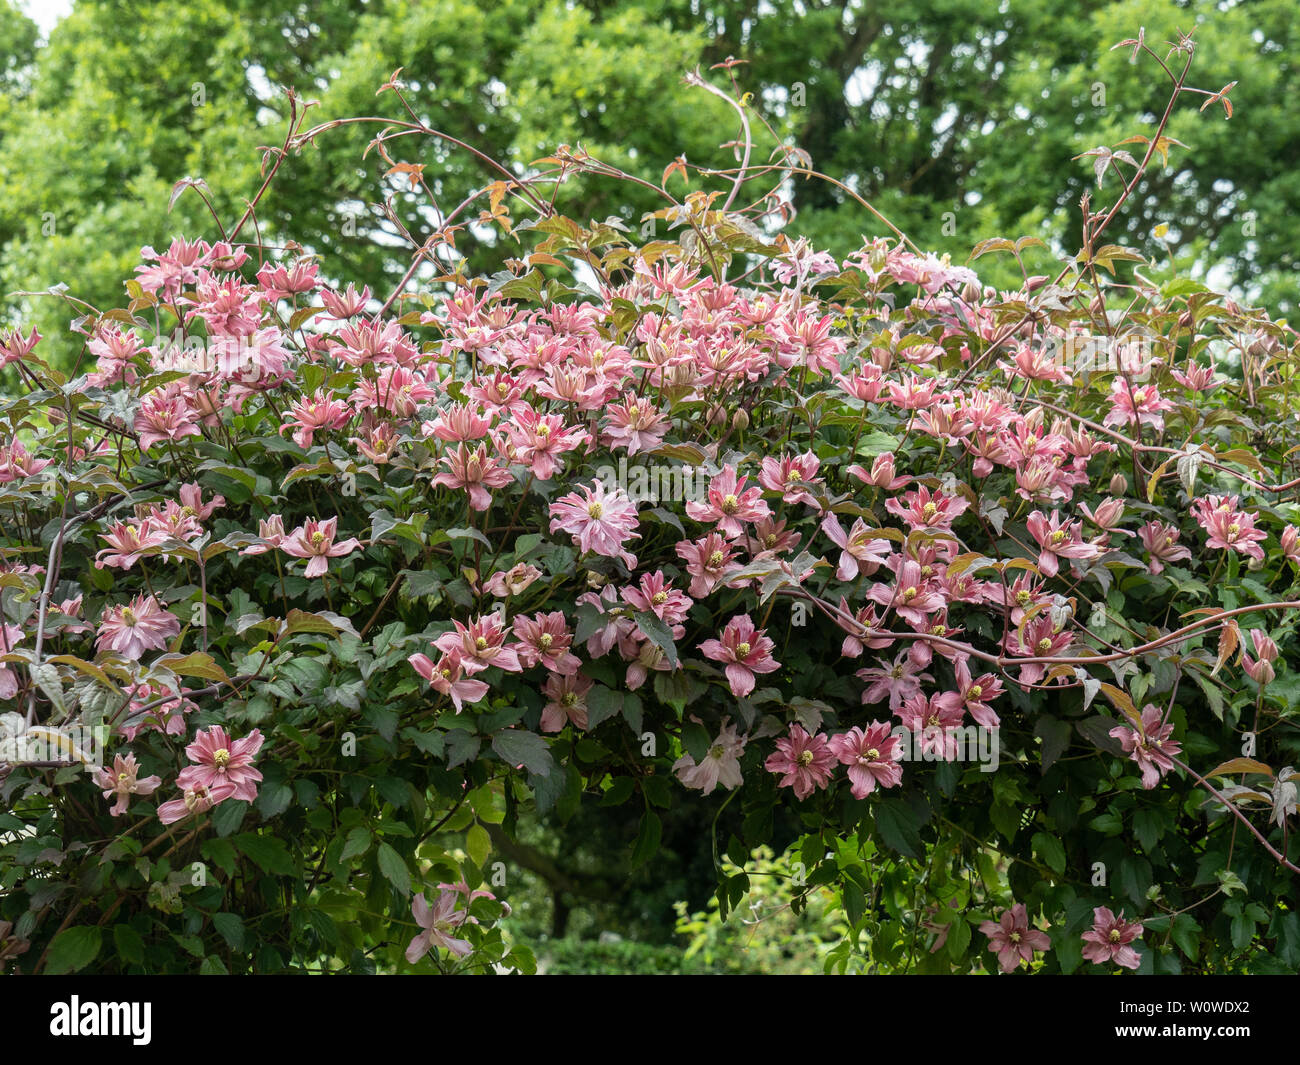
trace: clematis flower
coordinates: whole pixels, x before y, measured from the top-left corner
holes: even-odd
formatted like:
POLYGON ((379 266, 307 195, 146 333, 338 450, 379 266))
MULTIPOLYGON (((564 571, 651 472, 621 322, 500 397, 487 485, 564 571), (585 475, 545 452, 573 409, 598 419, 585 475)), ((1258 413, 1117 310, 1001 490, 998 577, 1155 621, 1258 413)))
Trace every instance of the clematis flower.
POLYGON ((758 522, 770 516, 770 510, 761 497, 762 487, 746 488, 747 478, 738 475, 734 466, 726 465, 719 474, 710 479, 705 502, 687 501, 685 510, 690 518, 702 522, 715 522, 718 531, 729 539, 735 539, 743 535, 743 522, 758 522))
POLYGON ((328 568, 328 558, 346 555, 362 546, 357 539, 351 538, 335 543, 338 518, 334 517, 323 521, 309 520, 302 526, 286 536, 279 546, 283 552, 294 557, 310 559, 303 575, 310 578, 324 574, 328 568))
POLYGON ((851 792, 854 798, 863 799, 870 795, 877 785, 883 788, 897 786, 902 779, 901 744, 887 723, 872 722, 864 729, 855 726, 845 733, 834 736, 829 740, 831 749, 841 763, 848 767, 847 771, 852 787, 851 792))
POLYGON ((524 563, 518 563, 507 571, 498 571, 483 583, 483 591, 497 599, 504 599, 521 593, 543 575, 537 567, 524 563))
POLYGON ((737 736, 736 726, 728 724, 729 718, 724 717, 717 735, 701 763, 697 764, 693 756, 687 753, 677 760, 671 768, 685 787, 700 790, 707 796, 720 784, 730 790, 740 787, 743 782, 739 761, 746 744, 746 738, 737 736))
POLYGON ((109 546, 96 554, 95 568, 111 567, 129 570, 140 557, 151 553, 167 541, 168 537, 148 522, 133 524, 115 522, 108 532, 100 535, 109 546))
POLYGON ((683 593, 672 588, 672 582, 666 579, 660 569, 653 574, 643 574, 638 586, 621 588, 620 595, 634 610, 653 613, 670 626, 677 625, 683 622, 692 604, 692 599, 683 593))
POLYGON ((1153 575, 1157 575, 1163 571, 1164 563, 1190 559, 1191 551, 1184 545, 1177 543, 1181 532, 1175 527, 1153 519, 1139 528, 1137 536, 1150 556, 1148 571, 1153 575))
POLYGON ((630 539, 638 539, 636 506, 622 489, 607 490, 601 480, 595 480, 590 487, 584 485, 550 504, 550 532, 567 531, 583 553, 592 552, 607 557, 620 557, 630 568, 635 566, 635 557, 623 549, 630 539))
POLYGON ((1094 964, 1110 962, 1125 968, 1136 970, 1141 963, 1141 955, 1129 945, 1142 934, 1143 928, 1142 923, 1125 921, 1122 910, 1117 918, 1108 907, 1095 907, 1094 912, 1094 927, 1081 935, 1084 946, 1082 951, 1083 957, 1094 964))
POLYGON ((1279 651, 1275 642, 1260 630, 1256 629, 1250 633, 1256 656, 1253 660, 1250 655, 1242 653, 1242 667, 1248 676, 1262 686, 1272 683, 1276 675, 1272 663, 1277 659, 1279 651))
POLYGON ((814 453, 810 451, 797 456, 767 457, 762 460, 761 469, 758 479, 764 489, 782 494, 783 501, 791 505, 802 503, 820 509, 816 501, 801 484, 822 485, 822 479, 815 476, 821 462, 814 453))
POLYGON ((891 713, 898 710, 904 702, 919 693, 922 682, 929 682, 934 679, 928 674, 921 672, 924 667, 916 662, 908 652, 904 649, 889 668, 873 667, 858 670, 855 675, 860 679, 869 683, 861 698, 863 704, 874 703, 888 696, 891 713))
POLYGON ((919 693, 906 700, 896 712, 904 727, 920 739, 920 751, 951 762, 957 757, 957 743, 956 730, 961 727, 965 711, 960 694, 945 692, 929 696, 919 693))
POLYGON ((444 455, 440 461, 449 468, 433 477, 433 483, 455 489, 465 489, 469 496, 470 506, 477 511, 485 511, 490 507, 492 498, 489 488, 503 487, 512 483, 511 473, 499 465, 495 456, 489 454, 486 445, 480 444, 472 451, 463 443, 457 445, 455 451, 444 455))
POLYGON ((222 726, 213 726, 197 733, 194 741, 184 751, 193 764, 184 768, 177 777, 177 785, 187 791, 205 788, 214 793, 219 786, 229 784, 235 787, 230 796, 236 799, 251 802, 257 798, 257 783, 262 780, 262 773, 251 765, 265 739, 256 727, 247 736, 233 741, 222 726))
POLYGON ((706 537, 695 541, 681 541, 675 546, 676 553, 686 563, 687 571, 692 578, 689 588, 690 595, 698 599, 706 597, 733 572, 742 567, 734 561, 734 548, 720 533, 710 532, 706 537))
POLYGON ((700 651, 708 658, 725 663, 725 671, 732 693, 738 697, 748 696, 755 687, 755 674, 772 673, 781 665, 770 656, 775 643, 760 630, 756 630, 749 614, 732 617, 721 634, 721 640, 711 639, 700 644, 700 651))
POLYGON ((792 787, 798 800, 806 799, 815 790, 825 787, 829 783, 837 758, 824 734, 809 735, 799 724, 791 724, 788 737, 778 738, 775 742, 777 749, 764 763, 766 770, 780 776, 779 786, 792 787))
POLYGON ((1102 422, 1107 426, 1129 424, 1149 425, 1158 431, 1163 430, 1164 424, 1161 412, 1174 409, 1173 403, 1161 397, 1158 389, 1153 384, 1133 389, 1124 379, 1115 379, 1110 397, 1111 409, 1102 422))
POLYGON ((1256 560, 1263 560, 1264 552, 1258 543, 1266 538, 1266 532, 1255 528, 1255 515, 1237 509, 1237 497, 1210 496, 1206 499, 1194 501, 1192 509, 1194 515, 1208 535, 1207 546, 1218 549, 1236 551, 1256 560))
POLYGON ((581 664, 580 660, 569 651, 573 638, 562 610, 543 614, 539 612, 532 617, 517 616, 514 621, 514 631, 519 642, 514 646, 521 664, 526 668, 540 664, 552 672, 567 676, 575 673, 581 664))
POLYGON ((128 605, 105 609, 95 643, 99 650, 112 650, 129 659, 136 660, 147 650, 165 650, 168 640, 179 634, 180 622, 176 616, 164 609, 154 596, 141 594, 133 599, 128 605))
POLYGON ((190 816, 206 812, 227 799, 233 797, 236 790, 234 784, 226 783, 217 785, 210 789, 202 786, 186 789, 181 798, 169 801, 160 805, 157 812, 160 822, 165 825, 180 821, 190 816))
POLYGON ((585 700, 586 695, 593 685, 592 681, 578 673, 565 676, 551 672, 542 690, 549 700, 543 709, 540 724, 541 731, 551 733, 560 731, 567 723, 584 730, 588 728, 588 712, 585 700))
POLYGON ((1154 788, 1162 775, 1175 767, 1170 757, 1181 753, 1181 744, 1171 739, 1174 729, 1173 724, 1162 724, 1162 713, 1155 705, 1147 704, 1141 713, 1141 729, 1125 725, 1119 725, 1109 731, 1109 735, 1118 740, 1130 757, 1141 769, 1144 789, 1154 788))
POLYGON ((1053 511, 1049 520, 1041 511, 1035 510, 1027 519, 1027 529, 1041 548, 1038 560, 1038 567, 1044 576, 1055 577, 1059 571, 1059 558, 1086 560, 1094 559, 1102 553, 1101 548, 1082 540, 1081 522, 1061 522, 1059 511, 1053 511))
POLYGON ((872 575, 892 550, 890 540, 871 536, 867 524, 860 518, 856 519, 850 531, 846 533, 835 514, 827 514, 821 523, 821 529, 834 544, 842 550, 836 574, 841 581, 852 580, 861 575, 872 575))
POLYGON ((104 799, 115 798, 114 803, 110 809, 111 815, 115 817, 126 812, 131 795, 149 796, 162 784, 161 777, 154 775, 143 778, 138 777, 139 768, 134 753, 116 754, 111 770, 101 767, 95 769, 92 776, 95 786, 102 789, 104 799))
POLYGON ((473 679, 467 675, 459 649, 444 653, 436 664, 422 652, 408 656, 408 661, 418 674, 427 679, 435 690, 451 698, 456 712, 460 713, 465 703, 476 703, 488 694, 489 686, 485 682, 473 679))
POLYGON ((258 536, 261 542, 244 547, 239 552, 243 555, 254 555, 261 554, 281 546, 285 538, 285 533, 282 516, 278 515, 273 515, 266 519, 260 519, 258 536))
POLYGON ((1028 967, 1032 961, 1034 953, 1049 951, 1051 946, 1050 939, 1044 932, 1030 927, 1024 903, 1017 903, 1011 909, 1004 911, 998 922, 983 921, 978 929, 989 938, 989 949, 997 954, 1001 971, 1005 973, 1014 971, 1021 963, 1028 967))
POLYGON ((885 502, 885 509, 913 528, 926 529, 949 529, 954 519, 963 513, 970 506, 966 500, 937 491, 932 494, 928 487, 922 486, 917 490, 906 493, 901 500, 892 498, 885 502))
POLYGON ((412 939, 405 952, 408 963, 415 964, 434 948, 441 948, 458 957, 464 957, 472 953, 473 948, 466 940, 454 937, 452 933, 467 921, 468 913, 455 909, 459 893, 452 891, 440 891, 430 906, 423 893, 415 896, 412 902, 412 915, 422 931, 412 939))
POLYGON ((468 626, 453 620, 454 630, 439 637, 433 645, 445 653, 459 650, 462 666, 468 676, 494 666, 508 672, 519 672, 522 668, 517 655, 513 649, 503 646, 510 629, 503 626, 500 614, 490 613, 473 620, 468 626))
POLYGON ((957 691, 965 708, 979 725, 988 728, 997 728, 1000 724, 999 717, 989 704, 990 700, 997 698, 1005 692, 1000 679, 992 673, 986 673, 977 678, 973 678, 966 658, 956 660, 955 666, 957 691))

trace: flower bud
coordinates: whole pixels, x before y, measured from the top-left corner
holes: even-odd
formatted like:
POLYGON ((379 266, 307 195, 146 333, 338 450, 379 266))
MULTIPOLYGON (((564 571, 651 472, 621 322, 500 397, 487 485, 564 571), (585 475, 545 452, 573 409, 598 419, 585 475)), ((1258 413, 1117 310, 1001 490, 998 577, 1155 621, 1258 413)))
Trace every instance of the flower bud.
POLYGON ((742 431, 748 427, 750 423, 750 418, 746 410, 742 408, 736 411, 732 419, 732 426, 737 430, 742 431))
POLYGON ((1116 473, 1111 479, 1109 487, 1109 491, 1112 496, 1123 496, 1128 493, 1129 484, 1127 479, 1122 473, 1116 473))

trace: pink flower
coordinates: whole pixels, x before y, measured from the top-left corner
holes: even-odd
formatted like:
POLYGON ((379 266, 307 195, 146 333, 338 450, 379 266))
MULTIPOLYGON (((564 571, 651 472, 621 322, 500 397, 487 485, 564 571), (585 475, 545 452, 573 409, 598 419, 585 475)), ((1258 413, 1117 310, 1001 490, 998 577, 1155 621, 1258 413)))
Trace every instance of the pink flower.
POLYGON ((519 641, 515 646, 521 664, 525 668, 540 664, 552 672, 567 676, 575 673, 581 664, 580 660, 569 651, 572 640, 563 611, 554 611, 546 614, 538 612, 532 619, 520 615, 514 619, 514 632, 519 641))
POLYGON ((996 952, 1002 972, 1011 972, 1023 963, 1028 968, 1035 952, 1051 950, 1050 939, 1044 932, 1030 928, 1025 905, 1017 902, 1011 909, 1004 911, 997 923, 985 920, 978 929, 989 938, 989 950, 996 952))
POLYGON ((161 778, 155 775, 138 779, 139 766, 133 753, 115 755, 112 770, 101 767, 94 770, 93 779, 95 786, 101 788, 105 799, 115 796, 115 801, 109 812, 116 817, 126 812, 131 794, 149 796, 162 784, 161 778))
POLYGON ((173 381, 161 390, 152 393, 141 401, 134 422, 134 428, 138 436, 141 451, 147 451, 156 444, 165 441, 178 441, 189 435, 200 435, 195 412, 181 386, 181 382, 173 381))
POLYGON ((251 765, 265 740, 259 729, 254 729, 244 738, 233 741, 221 726, 213 726, 209 729, 198 732, 193 743, 186 747, 185 752, 193 764, 184 768, 177 777, 177 785, 187 791, 205 788, 214 794, 221 785, 234 785, 230 797, 250 802, 257 798, 257 783, 262 780, 262 773, 251 765))
POLYGON ((492 498, 488 488, 503 487, 512 483, 512 477, 508 470, 500 467, 495 456, 489 455, 486 445, 481 444, 471 452, 465 444, 458 444, 456 450, 443 456, 441 462, 448 466, 448 470, 437 474, 433 479, 433 483, 456 489, 465 489, 468 493, 471 507, 477 511, 485 511, 490 507, 492 498))
POLYGON ((768 771, 781 776, 778 785, 785 787, 793 787, 796 797, 802 800, 829 783, 837 759, 825 735, 820 733, 810 736, 799 724, 791 724, 788 737, 778 738, 775 742, 777 749, 763 764, 768 771))
POLYGON ((679 624, 684 620, 692 604, 692 599, 683 593, 672 588, 671 581, 666 580, 660 569, 653 574, 643 574, 637 587, 621 588, 620 595, 634 610, 652 613, 671 626, 679 624))
POLYGON ((791 504, 805 503, 820 509, 816 501, 801 484, 820 485, 823 479, 815 477, 821 461, 810 451, 798 456, 767 457, 763 459, 758 480, 765 489, 782 494, 784 502, 791 504))
POLYGON ((1082 952, 1084 958, 1095 964, 1111 962, 1125 968, 1138 969, 1142 956, 1129 945, 1142 934, 1143 928, 1142 923, 1125 921, 1123 911, 1117 918, 1108 907, 1096 907, 1094 911, 1094 927, 1081 936, 1084 946, 1082 952))
POLYGON ((902 776, 902 767, 899 763, 902 753, 898 738, 893 736, 888 723, 872 722, 864 729, 855 726, 847 732, 830 738, 830 747, 841 763, 847 766, 854 799, 863 799, 870 795, 877 785, 883 788, 898 786, 902 776))
POLYGON ((282 435, 288 430, 293 429, 292 436, 294 443, 303 448, 310 448, 316 432, 324 430, 337 430, 343 428, 352 419, 352 411, 341 401, 319 390, 312 397, 300 399, 289 406, 289 415, 279 430, 282 435))
POLYGON ((743 534, 743 522, 757 522, 770 516, 770 510, 761 497, 762 489, 758 486, 746 488, 746 477, 738 477, 734 466, 728 465, 710 480, 705 503, 690 501, 686 503, 686 513, 694 520, 704 522, 716 522, 717 530, 729 539, 736 539, 743 534))
POLYGON ((890 540, 873 537, 869 534, 869 528, 861 518, 856 519, 850 532, 846 533, 836 516, 829 512, 821 522, 821 529, 841 551, 836 576, 843 581, 852 580, 861 575, 869 575, 875 572, 891 552, 890 540))
POLYGON ((549 700, 543 709, 540 724, 541 731, 550 733, 559 732, 568 723, 580 729, 588 729, 588 713, 585 699, 586 693, 593 687, 593 682, 577 673, 565 676, 551 672, 542 690, 549 700))
POLYGON ((890 499, 884 504, 888 511, 913 528, 934 529, 947 529, 951 527, 952 521, 966 510, 969 505, 964 499, 937 491, 932 494, 928 487, 922 486, 919 490, 906 493, 902 500, 890 499))
POLYGON ((719 784, 731 791, 740 786, 743 782, 739 761, 746 743, 746 737, 737 737, 736 726, 728 724, 729 718, 724 717, 717 735, 701 763, 697 764, 693 756, 687 753, 677 760, 672 767, 684 787, 701 790, 705 795, 710 794, 719 784))
POLYGON ((166 542, 168 537, 147 522, 131 525, 119 522, 113 524, 108 533, 101 534, 101 538, 110 546, 96 553, 95 568, 109 567, 130 569, 139 558, 152 552, 166 542))
POLYGON ((607 491, 603 483, 597 479, 591 487, 583 486, 550 504, 550 532, 561 530, 569 533, 582 552, 594 552, 606 557, 621 557, 629 567, 635 566, 635 557, 622 549, 629 539, 638 539, 636 506, 622 489, 607 491))
POLYGON ((612 449, 619 447, 625 448, 629 456, 642 452, 651 451, 661 443, 670 423, 650 402, 628 393, 621 403, 608 406, 605 411, 605 422, 601 442, 612 449))
POLYGON ((762 631, 756 630, 748 614, 732 617, 721 634, 721 640, 709 639, 700 645, 701 652, 708 658, 726 663, 725 670, 732 693, 738 697, 744 697, 754 690, 756 673, 773 673, 780 665, 770 656, 775 644, 762 631))
POLYGON ((412 904, 412 915, 423 931, 413 938, 406 950, 405 957, 409 963, 415 964, 431 950, 440 947, 459 957, 464 957, 472 953, 472 947, 468 941, 454 937, 451 933, 465 923, 468 916, 467 912, 455 910, 459 893, 453 891, 439 891, 431 907, 422 893, 414 897, 412 904))
POLYGON ((890 711, 897 711, 906 700, 919 693, 922 682, 929 682, 934 678, 920 671, 925 667, 918 663, 905 651, 901 651, 890 668, 872 667, 858 670, 855 676, 870 683, 862 695, 862 704, 874 703, 888 696, 890 711))
POLYGON ((944 692, 929 696, 919 693, 908 699, 896 712, 903 724, 914 736, 920 738, 920 751, 952 762, 957 756, 957 743, 956 730, 961 727, 965 712, 961 697, 958 693, 944 692))
POLYGON ((1276 643, 1260 630, 1256 629, 1250 633, 1257 658, 1253 659, 1247 654, 1242 654, 1242 667, 1249 677, 1262 686, 1272 683, 1276 675, 1272 664, 1278 657, 1278 649, 1276 643))
POLYGON ((482 584, 484 592, 498 599, 504 599, 521 593, 542 576, 541 570, 527 563, 518 563, 507 571, 498 571, 482 584))
POLYGON ((138 660, 146 650, 166 650, 167 641, 180 632, 180 620, 162 607, 154 596, 143 594, 134 598, 129 605, 105 609, 95 644, 99 650, 112 650, 129 659, 138 660))
POLYGON ((705 537, 696 541, 681 541, 676 546, 676 552, 685 563, 692 580, 689 589, 690 595, 697 598, 703 598, 710 594, 730 573, 741 568, 734 560, 734 548, 720 533, 711 532, 705 537))
POLYGON ((1141 729, 1121 724, 1110 730, 1109 735, 1119 741, 1132 760, 1141 768, 1144 789, 1154 788, 1162 775, 1175 767, 1170 757, 1181 753, 1180 743, 1171 739, 1174 729, 1173 724, 1163 724, 1160 709, 1148 703, 1141 712, 1141 729))
POLYGON ((1058 558, 1062 557, 1074 559, 1087 560, 1095 558, 1102 553, 1099 547, 1083 541, 1081 535, 1081 522, 1062 522, 1058 511, 1053 511, 1050 519, 1037 510, 1028 517, 1027 528, 1041 548, 1038 564, 1041 573, 1048 577, 1056 576, 1059 571, 1058 558))
POLYGON ((965 708, 979 725, 989 728, 998 728, 1000 723, 999 717, 989 704, 990 700, 997 698, 1004 692, 1000 679, 992 673, 985 673, 977 679, 973 678, 965 658, 956 660, 955 666, 957 690, 965 708))
POLYGON ((164 824, 172 824, 193 815, 204 813, 234 795, 236 789, 233 784, 228 783, 218 785, 210 789, 201 786, 185 790, 182 798, 169 801, 160 805, 157 812, 160 822, 164 824))
POLYGON ((1165 428, 1161 412, 1173 409, 1175 404, 1161 398, 1159 391, 1153 384, 1133 389, 1125 379, 1115 379, 1110 398, 1111 408, 1104 420, 1103 425, 1138 424, 1149 425, 1159 431, 1165 428))
POLYGON ((1212 496, 1194 501, 1192 508, 1194 515, 1208 535, 1207 546, 1218 549, 1237 551, 1257 560, 1263 560, 1264 552, 1258 543, 1266 538, 1266 532, 1254 528, 1255 516, 1237 509, 1237 497, 1212 496))
POLYGON ((1191 551, 1184 545, 1178 544, 1180 533, 1177 528, 1152 519, 1138 529, 1139 540, 1150 555, 1149 572, 1153 575, 1157 575, 1163 571, 1165 562, 1170 562, 1191 559, 1191 551))
POLYGON ((273 515, 266 519, 259 519, 259 529, 258 538, 262 542, 245 547, 239 552, 243 555, 255 555, 264 553, 274 548, 280 548, 286 536, 283 524, 283 518, 279 515, 273 515))
POLYGON ((444 653, 436 664, 422 652, 408 656, 408 661, 419 675, 427 679, 435 690, 451 698, 456 712, 460 713, 465 703, 475 703, 485 697, 490 689, 485 682, 472 679, 466 673, 459 650, 453 650, 444 653))
POLYGON ((454 631, 443 634, 434 642, 434 646, 446 653, 459 650, 462 666, 466 674, 471 675, 493 666, 500 668, 507 672, 519 672, 522 668, 517 655, 513 649, 504 646, 505 637, 509 632, 508 627, 503 627, 500 614, 490 613, 471 622, 468 626, 453 620, 454 631))
POLYGON ((338 518, 334 517, 323 521, 309 520, 302 526, 286 536, 279 549, 294 557, 310 559, 305 571, 305 576, 311 578, 324 574, 328 568, 328 558, 346 555, 363 546, 353 537, 338 543, 334 542, 338 518))
POLYGON ((1280 545, 1283 557, 1300 567, 1300 532, 1295 525, 1288 524, 1284 529, 1280 537, 1280 545))

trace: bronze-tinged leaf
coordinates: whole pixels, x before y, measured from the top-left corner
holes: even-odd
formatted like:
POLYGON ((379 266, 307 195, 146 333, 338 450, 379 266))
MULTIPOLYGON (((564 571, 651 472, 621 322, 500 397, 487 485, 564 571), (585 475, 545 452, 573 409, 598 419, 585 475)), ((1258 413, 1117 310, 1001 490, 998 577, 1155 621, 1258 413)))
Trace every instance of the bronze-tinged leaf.
POLYGON ((1216 663, 1211 672, 1212 676, 1216 674, 1238 648, 1240 640, 1239 628, 1235 619, 1230 619, 1221 631, 1218 643, 1218 651, 1216 663))
POLYGON ((1250 773, 1266 775, 1272 777, 1274 773, 1271 767, 1254 759, 1243 757, 1238 757, 1224 762, 1205 774, 1206 777, 1225 776, 1241 773, 1250 773))

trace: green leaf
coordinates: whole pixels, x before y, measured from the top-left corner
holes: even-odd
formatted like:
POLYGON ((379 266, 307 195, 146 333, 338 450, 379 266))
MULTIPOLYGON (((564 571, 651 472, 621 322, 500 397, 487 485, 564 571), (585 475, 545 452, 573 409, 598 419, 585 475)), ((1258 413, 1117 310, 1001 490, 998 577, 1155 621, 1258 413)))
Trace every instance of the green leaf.
POLYGON ((80 926, 66 929, 56 936, 50 945, 46 968, 47 973, 53 975, 75 973, 89 965, 99 954, 102 944, 102 930, 96 926, 80 926))
POLYGON ((129 925, 121 924, 113 926, 113 935, 115 951, 119 958, 128 964, 142 964, 144 960, 144 942, 138 932, 129 925))
POLYGON ((878 803, 875 812, 875 828, 882 842, 892 850, 905 856, 919 859, 924 849, 919 832, 921 822, 915 811, 901 799, 888 799, 878 803))
POLYGON ((389 844, 385 842, 380 842, 377 854, 378 866, 384 877, 403 895, 411 895, 411 880, 410 873, 405 861, 397 851, 389 844))
POLYGON ((346 862, 365 853, 369 849, 371 842, 371 833, 369 828, 365 826, 356 826, 350 830, 345 840, 343 849, 340 855, 339 862, 346 862))
POLYGON ((244 854, 269 875, 291 875, 295 868, 294 862, 285 844, 279 839, 254 833, 244 833, 234 837, 231 842, 244 854))
POLYGON ((204 841, 201 847, 201 853, 228 876, 232 876, 237 866, 237 857, 234 847, 228 839, 213 838, 204 841))
POLYGON ((634 611, 634 618, 643 633, 657 646, 664 652, 671 669, 675 670, 678 665, 678 657, 671 629, 654 613, 646 611, 634 611))
POLYGON ((476 823, 467 830, 466 837, 466 850, 470 858, 480 870, 484 869, 486 861, 491 851, 491 841, 487 830, 481 825, 476 823))
POLYGON ((658 816, 652 810, 647 809, 641 820, 639 833, 633 849, 631 860, 631 869, 637 869, 656 854, 660 846, 662 831, 662 825, 658 816))
POLYGON ((554 764, 548 745, 544 739, 536 734, 518 729, 506 729, 492 735, 491 744, 493 749, 501 758, 512 766, 523 765, 527 770, 540 776, 549 775, 554 764))
POLYGON ((239 951, 243 949, 245 930, 242 918, 235 914, 223 912, 214 914, 212 918, 213 925, 233 951, 239 951))
POLYGON ((1033 835, 1031 841, 1033 852, 1037 855, 1058 875, 1064 873, 1066 862, 1066 855, 1060 840, 1044 832, 1038 832, 1033 835))

